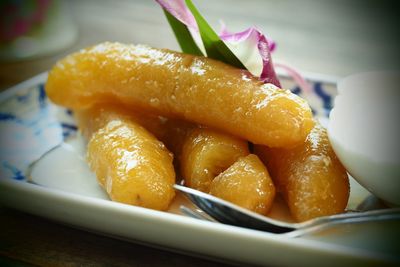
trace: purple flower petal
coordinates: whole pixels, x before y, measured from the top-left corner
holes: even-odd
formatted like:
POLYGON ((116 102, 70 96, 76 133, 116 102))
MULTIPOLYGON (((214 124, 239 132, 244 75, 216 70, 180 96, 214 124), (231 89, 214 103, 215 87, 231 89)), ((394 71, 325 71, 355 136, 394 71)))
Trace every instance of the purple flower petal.
POLYGON ((185 0, 156 0, 163 8, 177 19, 183 23, 188 27, 193 30, 194 30, 198 31, 198 27, 195 19, 190 11, 186 5, 185 0))
POLYGON ((271 83, 279 87, 281 87, 280 83, 276 75, 272 61, 271 54, 271 50, 274 50, 276 46, 272 39, 270 42, 259 30, 254 27, 249 28, 244 31, 236 33, 229 33, 223 23, 222 26, 222 33, 220 37, 243 63, 254 75, 259 76, 262 81, 266 83, 271 83), (262 62, 262 69, 258 70, 257 66, 253 66, 259 64, 255 58, 254 53, 257 50, 262 62))
MULTIPOLYGON (((227 30, 225 23, 221 20, 220 23, 221 29, 219 33, 220 38, 226 41, 240 41, 244 39, 248 38, 249 35, 254 34, 254 32, 259 35, 263 35, 257 28, 253 27, 249 28, 244 31, 236 33, 233 33, 227 30)), ((266 37, 265 37, 267 41, 270 52, 274 52, 276 48, 276 42, 270 38, 266 37)))
MULTIPOLYGON (((281 88, 281 86, 274 70, 271 57, 271 52, 276 49, 276 44, 272 39, 267 39, 259 30, 254 27, 252 27, 244 31, 236 33, 229 33, 222 21, 222 30, 219 36, 253 75, 259 76, 262 81, 266 83, 271 83, 281 88)), ((165 10, 187 26, 196 42, 199 43, 200 37, 198 33, 198 27, 195 19, 186 5, 185 0, 156 0, 165 10)))
POLYGON ((271 55, 266 37, 262 34, 260 33, 259 37, 258 48, 259 51, 262 58, 263 64, 263 68, 262 72, 260 76, 260 79, 266 83, 271 83, 277 86, 277 87, 281 87, 281 85, 278 79, 273 66, 271 55))
POLYGON ((286 71, 287 73, 295 82, 305 94, 310 94, 312 91, 312 89, 310 85, 298 71, 294 68, 286 64, 282 63, 275 63, 274 66, 278 68, 280 68, 286 71))

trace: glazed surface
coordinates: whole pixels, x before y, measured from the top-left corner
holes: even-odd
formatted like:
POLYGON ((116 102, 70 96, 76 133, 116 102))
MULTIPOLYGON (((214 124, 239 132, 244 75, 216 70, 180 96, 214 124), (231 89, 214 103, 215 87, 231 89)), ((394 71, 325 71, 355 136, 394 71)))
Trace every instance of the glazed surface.
POLYGON ((49 74, 46 91, 50 99, 55 103, 74 109, 87 108, 98 102, 118 102, 140 110, 153 112, 169 117, 174 117, 213 127, 230 133, 257 144, 263 144, 272 147, 289 147, 303 141, 313 126, 312 113, 306 101, 286 90, 280 89, 270 84, 264 84, 247 72, 208 58, 188 55, 167 50, 157 49, 142 45, 126 45, 118 43, 103 43, 68 56, 56 64, 49 74))

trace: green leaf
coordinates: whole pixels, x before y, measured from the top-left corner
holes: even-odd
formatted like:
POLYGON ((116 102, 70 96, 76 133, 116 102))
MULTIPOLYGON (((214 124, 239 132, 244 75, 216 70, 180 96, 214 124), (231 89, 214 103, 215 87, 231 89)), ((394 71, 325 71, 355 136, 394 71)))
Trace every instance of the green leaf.
POLYGON ((192 13, 197 23, 199 30, 200 35, 202 39, 208 57, 216 59, 245 70, 245 66, 241 62, 232 52, 214 31, 204 18, 202 17, 200 13, 193 4, 191 0, 185 0, 187 6, 192 13))
POLYGON ((182 52, 189 54, 197 55, 199 56, 203 56, 203 52, 199 49, 192 36, 186 25, 181 22, 169 13, 168 12, 164 10, 165 15, 172 29, 179 44, 181 48, 182 52))

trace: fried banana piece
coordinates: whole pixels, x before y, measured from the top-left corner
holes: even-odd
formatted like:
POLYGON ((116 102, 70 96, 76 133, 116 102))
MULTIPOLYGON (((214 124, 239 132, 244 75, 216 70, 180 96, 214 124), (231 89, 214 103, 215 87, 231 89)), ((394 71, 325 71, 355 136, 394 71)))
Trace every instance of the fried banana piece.
POLYGON ((312 113, 306 101, 286 90, 280 89, 271 84, 264 84, 248 72, 206 57, 199 57, 161 49, 157 49, 142 45, 126 45, 118 43, 103 43, 68 56, 56 64, 50 72, 46 85, 46 93, 54 103, 73 109, 87 108, 98 102, 117 102, 141 110, 154 112, 166 117, 175 117, 221 130, 250 141, 256 144, 262 144, 271 147, 288 147, 303 142, 313 126, 312 113))
POLYGON ((87 147, 87 161, 92 171, 94 171, 100 184, 106 191, 113 201, 159 210, 166 210, 174 197, 175 193, 173 187, 175 180, 175 174, 172 162, 173 158, 171 154, 164 145, 145 129, 127 115, 114 110, 102 109, 92 110, 78 111, 78 120, 81 119, 79 125, 90 137, 87 147), (93 123, 83 124, 88 119, 93 123), (84 130, 87 124, 88 129, 84 130), (96 114, 99 116, 91 116, 96 114))
POLYGON ((261 146, 255 146, 255 152, 262 160, 266 165, 277 188, 283 195, 288 205, 292 215, 297 221, 305 221, 314 218, 327 215, 331 215, 344 212, 349 198, 349 182, 347 172, 336 156, 330 144, 326 130, 318 122, 314 127, 303 144, 290 149, 274 148, 269 148, 261 146))
MULTIPOLYGON (((178 159, 180 155, 182 150, 183 143, 186 138, 190 132, 194 129, 198 127, 198 126, 192 123, 182 120, 167 118, 162 118, 162 124, 159 128, 162 128, 158 132, 157 136, 167 147, 178 159)), ((152 127, 157 128, 159 127, 152 127)))
POLYGON ((170 130, 166 126, 168 119, 152 114, 147 114, 119 105, 111 103, 101 103, 95 105, 88 109, 74 110, 74 116, 77 122, 79 129, 84 137, 89 140, 93 133, 104 126, 110 121, 116 119, 121 119, 134 122, 140 125, 153 134, 159 140, 165 137, 170 130))
POLYGON ((186 186, 205 192, 209 192, 209 188, 210 184, 215 177, 226 169, 238 159, 249 154, 248 145, 247 141, 207 128, 199 127, 190 131, 183 141, 181 153, 179 156, 180 162, 181 175, 183 176, 186 186))
POLYGON ((256 155, 251 154, 247 156, 240 158, 226 170, 217 176, 212 182, 210 186, 210 194, 223 199, 265 216, 271 207, 275 196, 275 187, 265 166, 256 155))

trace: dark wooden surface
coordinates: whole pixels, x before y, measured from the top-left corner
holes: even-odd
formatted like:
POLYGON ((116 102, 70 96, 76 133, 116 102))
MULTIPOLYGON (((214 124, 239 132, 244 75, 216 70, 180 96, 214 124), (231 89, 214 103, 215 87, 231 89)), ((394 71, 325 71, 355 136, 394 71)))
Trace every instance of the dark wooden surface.
MULTIPOLYGON (((395 68, 399 65, 398 53, 393 51, 398 50, 398 27, 389 27, 398 18, 397 7, 392 5, 392 1, 341 1, 290 0, 268 1, 257 0, 247 1, 194 1, 214 27, 218 29, 218 19, 223 19, 230 28, 235 31, 242 30, 249 26, 256 25, 278 42, 278 49, 274 56, 274 60, 289 63, 303 71, 322 73, 342 77, 352 73, 374 69, 395 68)), ((117 240, 78 230, 44 219, 0 207, 0 265, 28 266, 32 265, 49 266, 221 266, 223 264, 117 240)), ((127 0, 111 1, 101 0, 97 1, 91 0, 81 1, 68 1, 73 20, 79 32, 76 42, 67 49, 44 57, 18 62, 0 62, 0 91, 8 87, 49 69, 58 59, 71 52, 102 41, 117 41, 129 43, 142 43, 157 47, 179 49, 160 9, 153 1, 145 0, 137 1, 127 0)))
POLYGON ((0 238, 0 266, 29 266, 33 265, 46 266, 178 266, 211 266, 231 266, 220 262, 212 261, 184 255, 115 239, 91 233, 65 226, 55 222, 2 207, 0 210, 0 238))

